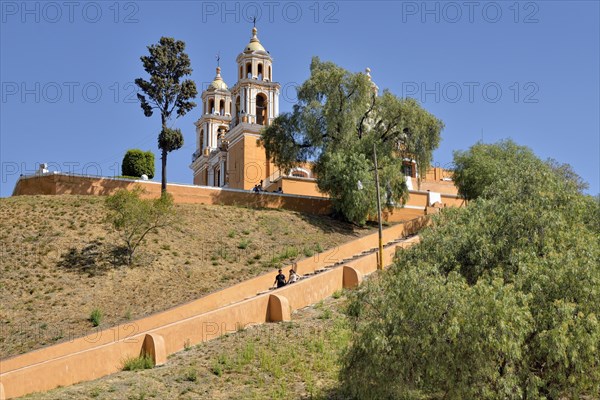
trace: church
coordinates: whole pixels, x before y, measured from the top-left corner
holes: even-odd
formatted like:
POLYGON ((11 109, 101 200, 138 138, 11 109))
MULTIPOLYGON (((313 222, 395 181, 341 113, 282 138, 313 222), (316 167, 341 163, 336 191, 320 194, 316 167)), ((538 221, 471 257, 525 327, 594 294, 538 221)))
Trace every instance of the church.
MULTIPOLYGON (((237 81, 231 89, 221 77, 221 68, 217 66, 215 78, 201 95, 202 103, 202 115, 196 122, 196 150, 193 154, 190 167, 193 171, 193 181, 194 185, 250 190, 261 183, 264 191, 310 196, 327 197, 319 191, 310 165, 301 165, 285 174, 267 159, 265 149, 258 144, 262 129, 271 123, 279 113, 280 84, 273 80, 273 61, 271 55, 263 46, 257 36, 257 28, 253 26, 251 39, 237 58, 237 81)), ((416 169, 413 161, 407 160, 404 173, 412 178, 416 177, 416 169)), ((370 71, 367 67, 366 74, 370 77, 370 71)), ((373 83, 374 90, 378 90, 377 86, 373 83)))
POLYGON ((273 81, 273 73, 272 58, 259 41, 256 27, 253 27, 251 39, 237 59, 238 82, 230 89, 221 76, 221 68, 217 67, 215 78, 202 94, 202 115, 196 123, 196 149, 190 166, 194 175, 194 184, 206 186, 225 187, 239 189, 251 189, 262 180, 263 184, 277 172, 273 164, 268 162, 264 149, 257 144, 262 128, 270 123, 279 113, 279 103, 280 85, 273 81))

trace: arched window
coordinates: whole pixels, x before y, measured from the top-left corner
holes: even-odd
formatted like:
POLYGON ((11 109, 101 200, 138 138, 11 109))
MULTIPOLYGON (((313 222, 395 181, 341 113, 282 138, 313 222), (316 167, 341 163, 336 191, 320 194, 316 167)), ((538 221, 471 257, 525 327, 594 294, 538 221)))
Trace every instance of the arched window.
POLYGON ((260 125, 265 125, 267 121, 267 103, 266 96, 261 93, 256 96, 256 113, 255 111, 256 119, 256 123, 260 125))
POLYGON ((200 130, 199 139, 199 150, 202 151, 204 147, 204 129, 200 130))
POLYGON ((252 66, 250 62, 249 61, 246 65, 246 78, 252 78, 252 66))
POLYGON ((231 114, 232 107, 232 103, 230 99, 229 105, 229 109, 228 110, 229 114, 231 114))
POLYGON ((239 75, 239 79, 242 79, 243 77, 243 66, 240 66, 239 75))
POLYGON ((310 172, 307 170, 303 168, 293 168, 291 171, 290 175, 294 177, 306 178, 310 178, 310 172))
POLYGON ((272 70, 270 65, 268 68, 268 75, 269 81, 272 81, 272 70))
POLYGON ((208 105, 209 103, 208 111, 210 114, 214 114, 215 110, 215 106, 214 99, 210 99, 208 105))
POLYGON ((258 73, 257 75, 259 80, 263 80, 263 64, 261 63, 259 63, 257 67, 258 67, 258 73))
POLYGON ((219 114, 223 116, 224 114, 225 116, 225 102, 222 98, 219 103, 219 114))

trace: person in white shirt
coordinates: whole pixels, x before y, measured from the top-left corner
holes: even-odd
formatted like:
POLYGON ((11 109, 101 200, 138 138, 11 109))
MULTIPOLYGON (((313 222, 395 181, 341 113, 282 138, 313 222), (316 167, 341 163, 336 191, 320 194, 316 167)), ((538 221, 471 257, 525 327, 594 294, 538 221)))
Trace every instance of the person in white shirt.
POLYGON ((290 269, 288 281, 288 285, 289 284, 296 282, 298 280, 298 276, 294 270, 295 269, 290 269))

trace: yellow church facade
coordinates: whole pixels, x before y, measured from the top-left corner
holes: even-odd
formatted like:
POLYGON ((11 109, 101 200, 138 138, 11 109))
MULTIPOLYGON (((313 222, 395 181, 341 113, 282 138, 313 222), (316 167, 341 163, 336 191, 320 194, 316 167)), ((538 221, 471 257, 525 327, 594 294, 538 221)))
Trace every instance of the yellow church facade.
MULTIPOLYGON (((258 184, 262 184, 263 190, 271 192, 280 191, 284 193, 308 196, 328 197, 318 191, 315 178, 310 164, 301 165, 285 174, 267 159, 265 150, 258 142, 263 128, 271 123, 279 114, 279 106, 280 84, 274 81, 273 61, 271 56, 258 39, 256 27, 253 27, 250 41, 236 59, 237 82, 230 89, 221 76, 221 68, 217 66, 215 78, 201 95, 202 105, 200 118, 195 122, 196 130, 196 150, 192 156, 193 184, 201 186, 217 187, 233 189, 251 190, 258 184)), ((441 169, 436 168, 427 172, 421 180, 440 183, 441 169)), ((406 160, 405 170, 399 172, 416 179, 416 166, 413 160, 406 160)), ((455 192, 454 185, 444 182, 450 192, 455 192)), ((366 74, 370 79, 370 71, 367 67, 366 74)), ((378 91, 377 86, 373 83, 374 90, 378 91)), ((443 171, 446 177, 451 175, 443 171)))
POLYGON ((202 115, 196 123, 196 151, 193 155, 191 167, 194 175, 194 184, 199 185, 249 190, 262 181, 264 188, 275 180, 278 171, 272 163, 268 162, 264 149, 257 143, 262 129, 271 123, 279 113, 279 104, 280 84, 273 81, 273 71, 272 58, 262 45, 257 36, 257 29, 253 27, 251 40, 236 60, 238 81, 230 89, 221 76, 221 70, 218 66, 215 78, 202 94, 202 115))

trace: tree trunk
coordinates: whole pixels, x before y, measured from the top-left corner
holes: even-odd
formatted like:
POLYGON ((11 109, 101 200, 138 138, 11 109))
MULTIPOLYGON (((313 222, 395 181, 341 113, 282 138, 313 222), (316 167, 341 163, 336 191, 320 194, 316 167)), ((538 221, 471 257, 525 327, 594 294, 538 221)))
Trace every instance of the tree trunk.
POLYGON ((161 191, 161 196, 165 195, 167 191, 167 176, 166 178, 167 170, 167 151, 163 149, 161 158, 162 164, 162 170, 161 191))
MULTIPOLYGON (((161 181, 161 197, 167 193, 167 153, 166 149, 161 148, 162 152, 161 159, 161 170, 162 174, 161 181)), ((165 114, 161 115, 162 128, 163 132, 166 128, 166 119, 165 114)))

